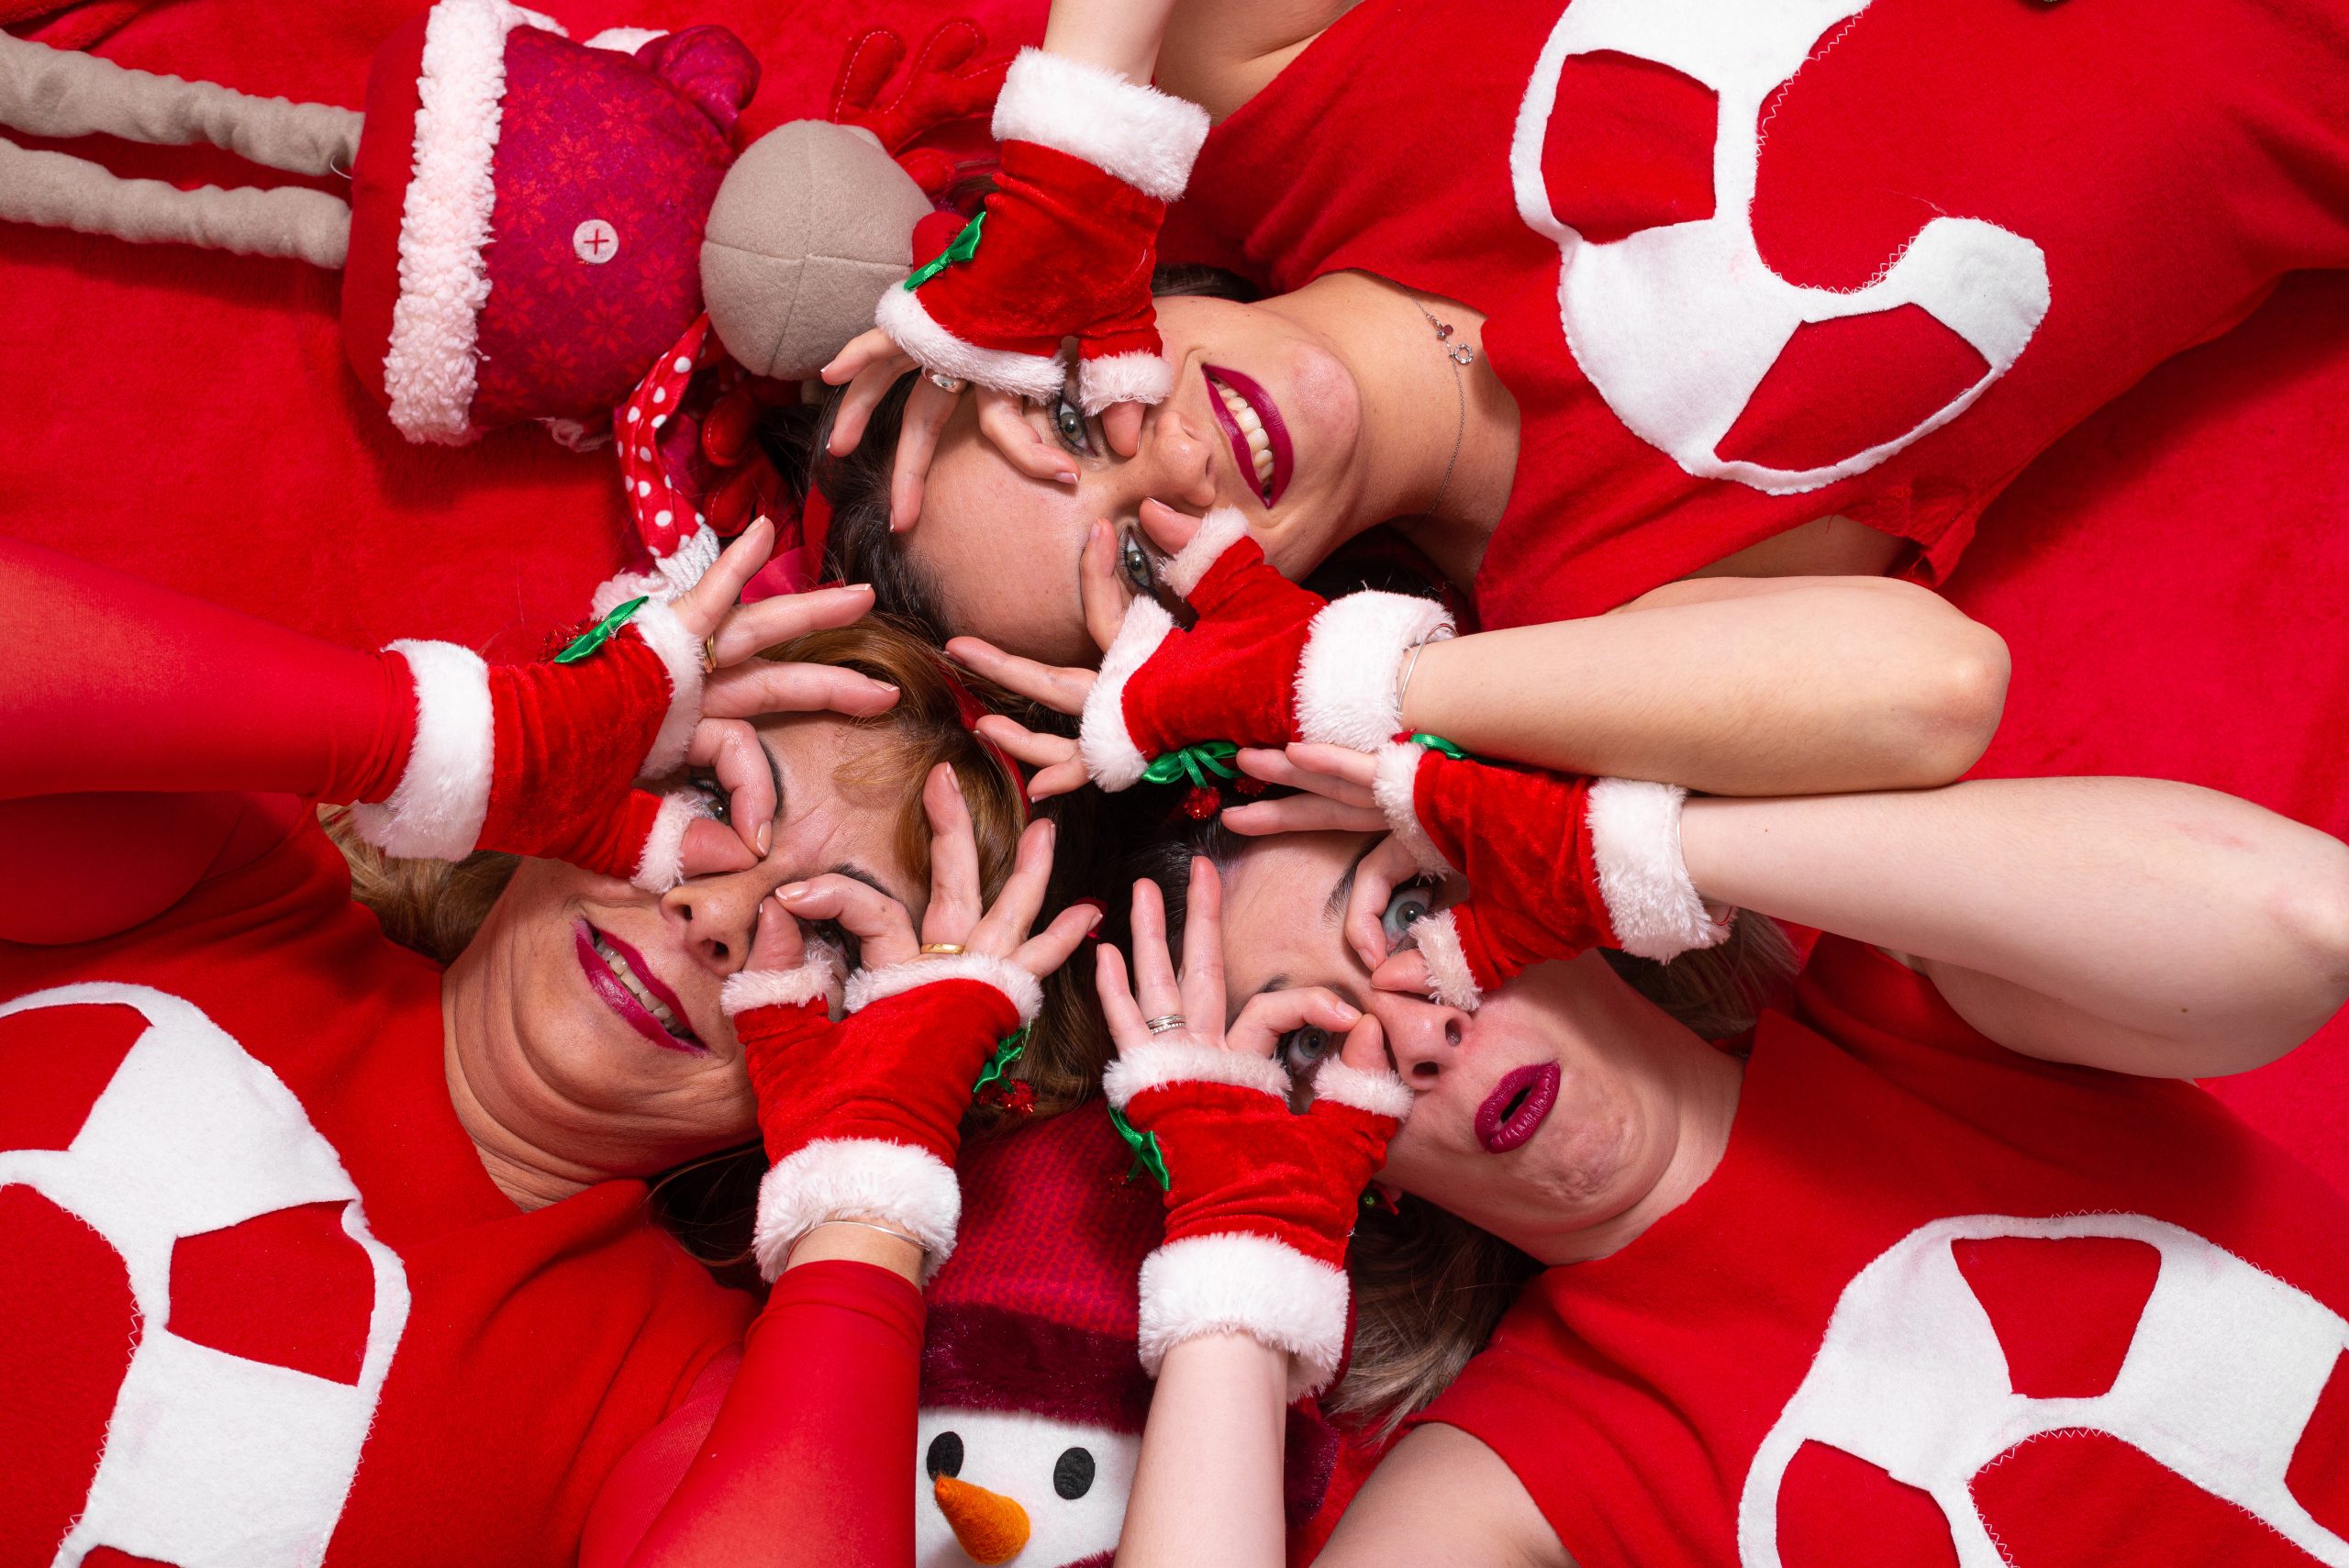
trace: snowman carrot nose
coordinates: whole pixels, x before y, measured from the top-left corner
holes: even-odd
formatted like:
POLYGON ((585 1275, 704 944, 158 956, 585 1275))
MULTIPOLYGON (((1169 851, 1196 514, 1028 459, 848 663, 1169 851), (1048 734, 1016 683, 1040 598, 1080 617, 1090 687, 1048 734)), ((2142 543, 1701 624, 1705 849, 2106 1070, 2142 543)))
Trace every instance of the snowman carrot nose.
POLYGON ((942 1473, 934 1480, 934 1496, 964 1551, 975 1562, 992 1568, 1015 1557, 1029 1541, 1031 1528, 1026 1510, 1015 1499, 942 1473))

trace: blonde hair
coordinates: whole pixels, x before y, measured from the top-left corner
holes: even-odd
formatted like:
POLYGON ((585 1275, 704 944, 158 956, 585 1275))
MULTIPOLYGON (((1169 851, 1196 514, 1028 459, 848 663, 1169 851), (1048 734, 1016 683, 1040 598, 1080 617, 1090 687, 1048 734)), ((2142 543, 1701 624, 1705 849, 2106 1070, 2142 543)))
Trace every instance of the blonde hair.
MULTIPOLYGON (((938 651, 887 619, 870 617, 849 627, 818 631, 762 651, 762 659, 850 668, 898 687, 897 704, 877 716, 839 719, 870 740, 835 773, 835 784, 862 804, 895 806, 894 847, 918 884, 929 879, 930 830, 919 795, 925 776, 941 762, 952 766, 974 825, 985 892, 992 899, 1011 872, 1025 816, 1023 783, 1003 757, 977 738, 963 720, 968 698, 1040 728, 1046 720, 1027 704, 975 676, 953 671, 938 651)), ((517 856, 482 851, 455 862, 391 859, 358 838, 346 811, 322 807, 323 824, 351 869, 353 898, 374 913, 388 938, 447 965, 472 942, 519 862, 517 856)), ((1009 1075, 1030 1085, 1036 1116, 1074 1106, 1098 1079, 1108 1049, 1090 985, 1067 966, 1045 980, 1045 1004, 1009 1075)), ((654 1199, 665 1223, 707 1261, 722 1262, 746 1249, 752 1193, 763 1162, 754 1147, 691 1164, 655 1182, 654 1199), (681 1194, 687 1212, 672 1212, 681 1194)), ((1048 911, 1080 873, 1057 865, 1048 911)), ((982 1128, 1003 1120, 1007 1113, 981 1108, 971 1113, 982 1128)))

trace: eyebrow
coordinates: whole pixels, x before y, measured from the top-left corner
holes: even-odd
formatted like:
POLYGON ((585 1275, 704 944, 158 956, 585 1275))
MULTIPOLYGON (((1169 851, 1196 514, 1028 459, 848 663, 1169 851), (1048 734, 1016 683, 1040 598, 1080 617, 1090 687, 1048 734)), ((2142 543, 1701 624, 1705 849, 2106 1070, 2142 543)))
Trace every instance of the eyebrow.
POLYGON ((1380 836, 1375 834, 1366 838, 1361 849, 1356 851, 1335 884, 1324 905, 1323 917, 1325 922, 1335 920, 1341 917, 1350 900, 1361 864, 1380 841, 1380 836))
POLYGON ((853 862, 840 862, 828 868, 828 873, 841 875, 863 884, 893 900, 898 899, 898 895, 886 887, 875 873, 853 862))

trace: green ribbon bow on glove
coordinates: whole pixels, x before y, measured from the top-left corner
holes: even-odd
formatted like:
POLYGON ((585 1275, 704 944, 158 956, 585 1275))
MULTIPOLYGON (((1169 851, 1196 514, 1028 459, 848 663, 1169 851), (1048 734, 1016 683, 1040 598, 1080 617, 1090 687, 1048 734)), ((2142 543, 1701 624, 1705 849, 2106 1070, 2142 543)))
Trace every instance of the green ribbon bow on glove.
POLYGON ((1235 770, 1227 764, 1239 749, 1229 740, 1213 740, 1185 747, 1159 757, 1143 771, 1142 779, 1151 784, 1168 784, 1186 776, 1194 786, 1207 789, 1208 774, 1226 780, 1237 777, 1235 770))
POLYGON ((618 606, 599 621, 555 655, 552 662, 558 664, 570 664, 585 659, 600 650, 640 608, 649 602, 649 596, 640 596, 618 606))
POLYGON ((952 264, 969 261, 974 256, 980 241, 982 228, 986 215, 983 210, 970 221, 941 254, 911 273, 902 286, 908 291, 915 290, 952 264))
POLYGON ((1171 1179, 1154 1133, 1142 1133, 1134 1129, 1119 1109, 1113 1106, 1109 1109, 1109 1116, 1115 1129, 1133 1151, 1134 1160, 1124 1179, 1129 1182, 1146 1172, 1163 1191, 1171 1189, 1171 1179))

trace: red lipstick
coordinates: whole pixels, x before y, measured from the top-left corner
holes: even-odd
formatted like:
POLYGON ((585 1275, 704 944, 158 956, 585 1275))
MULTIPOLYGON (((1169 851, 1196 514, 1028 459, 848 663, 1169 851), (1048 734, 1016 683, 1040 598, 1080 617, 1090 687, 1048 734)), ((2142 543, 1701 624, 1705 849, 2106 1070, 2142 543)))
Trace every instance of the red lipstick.
POLYGON ((1245 436, 1224 404, 1218 384, 1240 398, 1254 414, 1264 428, 1273 463, 1272 473, 1259 493, 1267 508, 1278 502, 1291 480, 1294 465, 1293 445, 1279 409, 1264 387, 1248 376, 1222 366, 1202 366, 1202 373, 1209 382, 1209 407, 1231 446, 1240 473, 1252 486, 1256 483, 1253 455, 1245 436))
POLYGON ((583 973, 598 998, 648 1041, 665 1049, 701 1054, 707 1050, 695 1036, 672 1034, 614 974, 594 945, 598 938, 629 965, 644 986, 685 1027, 686 1013, 674 993, 654 975, 639 952, 614 936, 580 921, 574 924, 575 949, 583 973))
POLYGON ((1555 1062, 1520 1067, 1506 1074, 1480 1106, 1474 1120, 1476 1137, 1488 1152, 1501 1153, 1516 1149, 1531 1139, 1555 1106, 1563 1074, 1555 1062))

